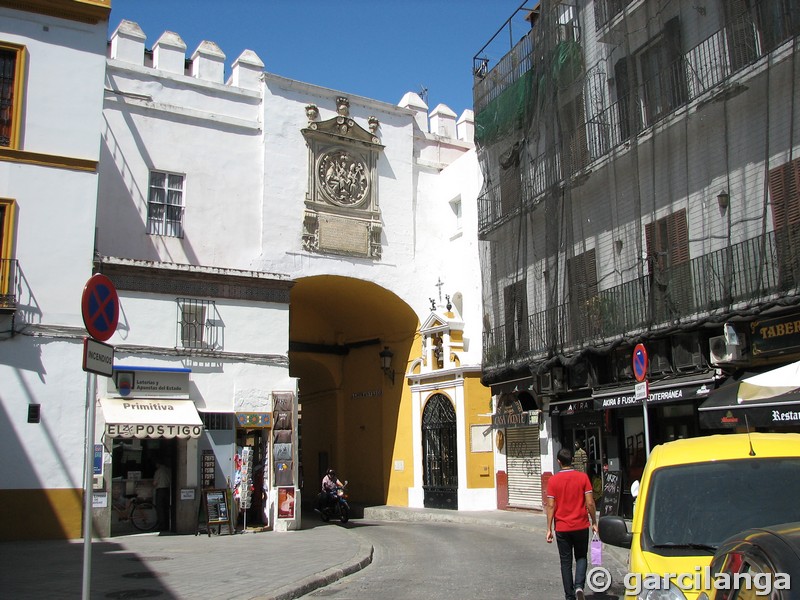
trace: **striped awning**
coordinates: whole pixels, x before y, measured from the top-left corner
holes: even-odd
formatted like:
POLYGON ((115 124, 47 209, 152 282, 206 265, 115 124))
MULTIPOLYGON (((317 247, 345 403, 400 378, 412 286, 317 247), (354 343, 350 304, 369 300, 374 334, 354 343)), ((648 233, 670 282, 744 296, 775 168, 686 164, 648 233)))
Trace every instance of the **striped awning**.
POLYGON ((100 401, 105 422, 105 436, 113 438, 199 438, 203 430, 203 424, 193 401, 182 399, 137 399, 101 398, 100 401))

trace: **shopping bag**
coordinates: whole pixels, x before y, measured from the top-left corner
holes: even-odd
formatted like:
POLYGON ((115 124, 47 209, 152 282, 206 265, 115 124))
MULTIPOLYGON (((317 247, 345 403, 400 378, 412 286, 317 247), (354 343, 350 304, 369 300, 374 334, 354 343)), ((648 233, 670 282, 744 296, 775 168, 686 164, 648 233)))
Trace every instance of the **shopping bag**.
POLYGON ((591 563, 596 566, 602 565, 602 543, 597 534, 593 533, 590 546, 591 546, 591 563))

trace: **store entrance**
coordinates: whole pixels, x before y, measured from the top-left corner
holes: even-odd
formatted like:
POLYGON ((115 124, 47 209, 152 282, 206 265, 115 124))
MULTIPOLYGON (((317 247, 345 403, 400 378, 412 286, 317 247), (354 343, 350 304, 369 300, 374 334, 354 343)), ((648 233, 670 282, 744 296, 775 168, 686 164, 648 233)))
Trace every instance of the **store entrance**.
POLYGON ((269 429, 237 429, 237 459, 236 488, 234 492, 234 498, 237 504, 237 527, 269 526, 268 517, 266 513, 269 480, 265 478, 265 468, 268 464, 269 429), (250 473, 247 482, 242 481, 240 461, 245 454, 244 448, 248 448, 251 456, 250 473), (242 508, 242 492, 246 492, 245 485, 249 487, 249 508, 242 508))
MULTIPOLYGON (((585 464, 583 468, 592 483, 595 499, 598 503, 602 494, 604 467, 606 457, 600 426, 591 425, 579 426, 566 431, 566 442, 573 451, 579 458, 578 446, 585 452, 585 464)), ((573 464, 580 469, 580 459, 573 464)))
POLYGON ((169 504, 163 508, 168 515, 165 531, 174 531, 175 515, 175 483, 177 448, 177 439, 164 439, 112 438, 112 477, 110 534, 114 536, 138 533, 144 530, 157 530, 157 525, 152 522, 149 513, 156 513, 153 479, 158 461, 162 461, 171 475, 171 483, 168 494, 169 504), (147 511, 134 511, 136 503, 146 503, 147 511), (148 513, 141 521, 139 518, 139 512, 148 513))

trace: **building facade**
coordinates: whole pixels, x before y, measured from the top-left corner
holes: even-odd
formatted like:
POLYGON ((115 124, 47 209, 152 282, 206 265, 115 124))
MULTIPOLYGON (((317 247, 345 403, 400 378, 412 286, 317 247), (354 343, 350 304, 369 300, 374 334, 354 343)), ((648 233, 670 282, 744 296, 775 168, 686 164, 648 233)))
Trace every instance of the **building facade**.
MULTIPOLYGON (((101 536, 129 532, 125 510, 129 497, 152 498, 156 464, 164 461, 170 472, 169 530, 187 534, 212 525, 290 530, 300 526, 300 505, 315 498, 323 472, 335 466, 356 503, 421 506, 433 503, 464 510, 494 508, 492 452, 487 452, 489 390, 479 382, 482 349, 476 201, 482 183, 473 144, 473 113, 457 116, 444 104, 431 109, 413 92, 394 105, 272 75, 254 52, 245 49, 232 62, 214 42, 204 41, 190 53, 177 33, 165 32, 151 43, 137 24, 124 20, 108 35, 108 3, 63 2, 84 12, 76 29, 54 16, 4 6, 0 48, 29 49, 27 76, 13 75, 26 109, 14 95, 8 149, 0 147, 0 167, 9 170, 0 193, 3 210, 3 320, 9 325, 0 346, 3 387, 7 454, 23 458, 0 476, 1 493, 28 507, 48 503, 62 507, 41 521, 37 537, 79 537, 87 402, 95 403, 93 505, 94 527, 101 536), (119 322, 108 342, 115 351, 113 376, 98 377, 94 396, 81 366, 81 291, 93 272, 110 278, 119 297, 119 322), (53 111, 47 72, 70 73, 63 62, 79 58, 88 64, 68 87, 92 101, 80 102, 82 114, 53 111), (62 44, 40 33, 49 30, 94 53, 61 56, 62 44), (42 223, 70 227, 69 244, 58 252, 47 250, 58 237, 42 223), (47 71, 38 75, 33 49, 46 55, 47 71), (420 435, 426 415, 440 415, 423 439, 420 435), (59 157, 55 166, 39 164, 46 153, 59 157), (73 311, 58 309, 72 295, 73 311)), ((3 535, 10 538, 30 537, 23 524, 3 535)))
MULTIPOLYGON (((561 2, 544 0, 524 4, 474 60, 476 141, 485 183, 478 203, 485 318, 483 376, 499 405, 533 396, 528 415, 542 410, 540 441, 543 478, 555 468, 554 451, 579 441, 587 451, 589 475, 601 483, 605 469, 622 473, 624 510, 631 510, 630 485, 639 475, 650 448, 657 443, 745 427, 745 413, 737 404, 734 384, 743 374, 767 370, 797 359, 797 259, 794 241, 798 198, 794 181, 798 83, 794 66, 800 13, 795 2, 742 2, 723 0, 699 6, 692 2, 625 1, 561 2), (511 39, 514 46, 499 47, 500 41, 511 39), (634 358, 645 359, 641 372, 634 358)), ((751 429, 797 430, 796 406, 786 405, 760 417, 747 408, 751 429)))
POLYGON ((0 470, 0 501, 6 510, 20 517, 10 521, 3 537, 79 537, 81 527, 87 376, 82 370, 82 337, 86 335, 81 314, 82 291, 92 273, 101 122, 109 1, 59 1, 31 4, 21 11, 15 3, 0 2, 0 261, 0 442, 5 459, 0 470))

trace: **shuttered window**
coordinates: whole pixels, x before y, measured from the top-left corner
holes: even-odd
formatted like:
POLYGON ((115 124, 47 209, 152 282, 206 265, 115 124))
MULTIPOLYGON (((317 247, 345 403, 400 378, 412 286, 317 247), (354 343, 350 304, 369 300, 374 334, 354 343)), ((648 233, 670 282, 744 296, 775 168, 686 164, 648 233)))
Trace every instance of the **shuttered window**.
POLYGON ((800 279, 800 196, 797 192, 800 188, 800 159, 796 159, 791 162, 775 168, 769 171, 768 180, 778 261, 779 279, 779 285, 781 289, 792 289, 800 279))
POLYGON ((691 313, 694 307, 692 278, 688 238, 688 226, 685 208, 660 219, 645 225, 646 241, 654 312, 651 316, 655 322, 661 322, 691 313))
POLYGON ((569 288, 569 296, 571 335, 572 341, 577 342, 598 334, 597 328, 593 322, 594 316, 593 311, 598 305, 598 285, 595 250, 591 249, 567 260, 567 272, 569 288))
POLYGON ((789 163, 784 164, 769 171, 769 190, 771 199, 774 228, 778 230, 789 225, 800 223, 800 198, 798 198, 798 192, 800 176, 800 159, 796 159, 789 163))
POLYGON ((689 261, 688 230, 685 208, 654 222, 645 225, 647 250, 649 255, 651 272, 655 269, 663 270, 689 261))

